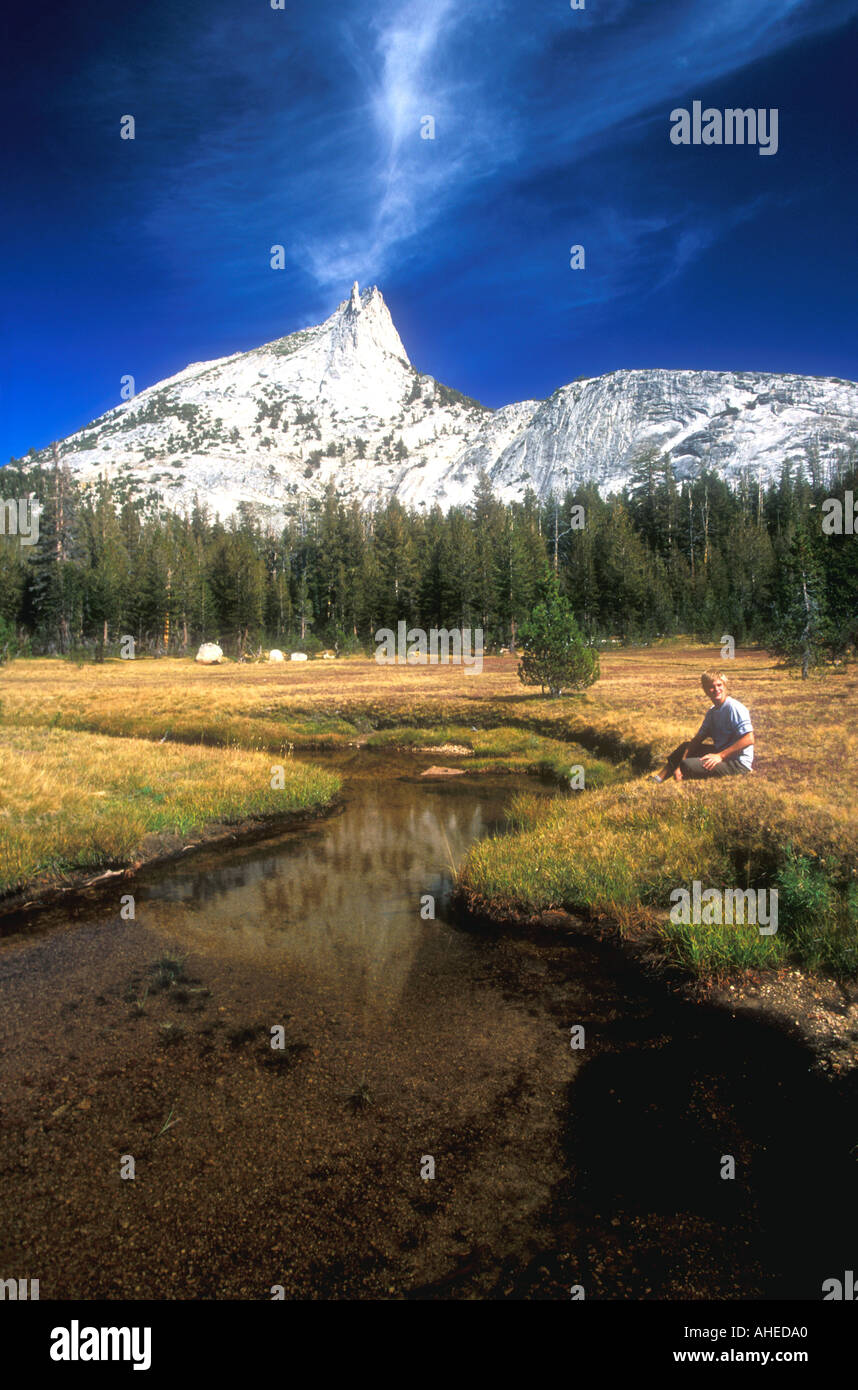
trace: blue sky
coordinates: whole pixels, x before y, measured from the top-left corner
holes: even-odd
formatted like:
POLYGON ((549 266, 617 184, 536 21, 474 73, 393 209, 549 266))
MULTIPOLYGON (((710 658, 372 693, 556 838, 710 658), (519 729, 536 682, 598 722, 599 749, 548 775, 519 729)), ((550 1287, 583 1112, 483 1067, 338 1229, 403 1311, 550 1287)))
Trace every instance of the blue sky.
POLYGON ((118 6, 111 0, 72 6, 50 2, 12 16, 0 91, 4 132, 0 394, 0 459, 60 439, 118 402, 121 376, 131 372, 139 390, 191 363, 249 348, 328 316, 353 282, 380 285, 415 366, 491 405, 547 394, 575 377, 626 367, 733 368, 855 377, 858 0, 589 0, 582 11, 558 0, 292 0, 279 11, 266 0, 190 0, 118 6), (749 147, 674 146, 669 140, 671 110, 698 99, 710 107, 779 108, 779 150, 768 158, 749 147), (586 270, 569 269, 572 244, 586 247, 586 270), (135 115, 136 140, 120 140, 120 117, 135 115), (286 269, 269 268, 272 244, 286 247, 286 269), (435 119, 435 140, 419 138, 425 115, 435 119))

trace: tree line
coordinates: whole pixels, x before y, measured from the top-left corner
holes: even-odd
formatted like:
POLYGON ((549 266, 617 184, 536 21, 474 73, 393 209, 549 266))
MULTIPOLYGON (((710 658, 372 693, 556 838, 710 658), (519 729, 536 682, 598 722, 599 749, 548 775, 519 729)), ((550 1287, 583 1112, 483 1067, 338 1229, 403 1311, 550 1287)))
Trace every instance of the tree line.
POLYGON ((529 490, 520 501, 503 504, 481 474, 472 503, 442 512, 438 506, 407 509, 395 499, 369 508, 341 500, 331 487, 321 499, 289 499, 285 524, 275 527, 246 506, 222 523, 198 500, 188 516, 148 511, 117 498, 106 479, 82 487, 59 461, 47 467, 11 461, 0 473, 0 498, 35 496, 41 507, 38 542, 27 546, 13 534, 0 534, 0 657, 23 652, 104 656, 117 650, 121 636, 133 635, 139 652, 182 654, 211 639, 235 657, 273 646, 308 652, 328 646, 342 653, 373 649, 375 631, 404 620, 415 628, 482 628, 486 651, 516 645, 520 628, 555 582, 589 643, 642 642, 679 632, 717 643, 727 633, 738 643, 763 643, 806 667, 849 656, 858 641, 858 535, 825 535, 821 520, 824 499, 858 491, 858 459, 846 456, 823 477, 820 467, 785 461, 779 479, 764 485, 748 476, 732 487, 710 468, 678 483, 669 460, 653 451, 640 457, 624 489, 604 499, 591 482, 570 489, 561 497, 539 499, 529 490))

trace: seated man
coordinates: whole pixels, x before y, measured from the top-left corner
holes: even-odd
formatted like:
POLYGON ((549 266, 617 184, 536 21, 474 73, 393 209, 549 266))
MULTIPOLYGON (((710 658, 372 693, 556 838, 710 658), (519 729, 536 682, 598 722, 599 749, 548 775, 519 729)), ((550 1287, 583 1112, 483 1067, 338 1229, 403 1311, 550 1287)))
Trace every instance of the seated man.
POLYGON ((753 772, 754 736, 750 715, 746 707, 728 695, 724 673, 704 672, 700 683, 713 703, 692 741, 681 744, 670 754, 664 767, 660 772, 652 774, 652 780, 661 782, 671 775, 676 781, 685 778, 697 779, 753 772))

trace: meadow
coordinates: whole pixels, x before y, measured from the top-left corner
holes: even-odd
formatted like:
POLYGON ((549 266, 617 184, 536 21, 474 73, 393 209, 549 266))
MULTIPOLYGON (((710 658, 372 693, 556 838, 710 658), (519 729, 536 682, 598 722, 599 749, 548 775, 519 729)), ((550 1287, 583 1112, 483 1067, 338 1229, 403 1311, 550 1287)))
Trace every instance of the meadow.
POLYGON ((338 777, 295 759, 295 753, 360 746, 435 750, 435 758, 475 776, 516 770, 567 783, 571 766, 584 765, 586 786, 552 802, 520 795, 512 806, 513 833, 475 845, 460 871, 460 894, 487 916, 536 915, 551 909, 584 910, 628 933, 648 933, 663 955, 701 972, 796 962, 845 975, 857 971, 856 811, 852 771, 858 751, 858 678, 849 666, 804 682, 782 670, 765 651, 742 650, 727 664, 710 648, 678 644, 606 652, 599 682, 581 695, 550 701, 520 685, 515 658, 486 657, 482 673, 463 667, 389 667, 361 657, 280 666, 248 663, 206 667, 174 658, 88 664, 53 659, 19 660, 3 669, 0 685, 0 737, 8 772, 0 801, 1 893, 85 866, 133 861, 147 833, 187 834, 192 828, 285 810, 322 808, 337 793, 338 777), (711 784, 652 784, 645 776, 674 744, 695 731, 709 703, 698 684, 701 670, 726 665, 731 691, 752 709, 757 741, 757 771, 749 778, 711 784), (736 927, 676 927, 668 921, 669 892, 697 878, 714 885, 779 887, 782 928, 774 938, 736 927), (289 775, 284 791, 270 790, 271 757, 283 759, 289 775))
POLYGON ((0 797, 0 899, 17 891, 55 887, 84 871, 129 865, 168 849, 209 827, 323 809, 339 791, 340 779, 332 772, 290 761, 283 763, 282 786, 271 787, 271 758, 234 747, 224 751, 67 731, 58 728, 0 726, 0 753, 5 771, 0 797))

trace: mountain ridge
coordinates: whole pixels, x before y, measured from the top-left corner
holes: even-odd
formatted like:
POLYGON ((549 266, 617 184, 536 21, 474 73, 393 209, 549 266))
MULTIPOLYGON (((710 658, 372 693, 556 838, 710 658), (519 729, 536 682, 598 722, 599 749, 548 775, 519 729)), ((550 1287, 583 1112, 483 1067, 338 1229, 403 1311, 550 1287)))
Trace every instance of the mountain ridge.
MULTIPOLYGON (((842 451, 858 448, 858 384, 836 378, 777 373, 655 368, 622 369, 562 385, 545 400, 526 400, 495 408, 486 407, 413 367, 377 285, 360 292, 358 283, 325 321, 241 353, 190 365, 116 406, 59 444, 60 457, 82 483, 105 475, 129 499, 186 511, 197 497, 226 519, 244 502, 275 520, 299 496, 321 496, 328 484, 364 505, 396 495, 405 505, 447 507, 470 500, 481 471, 486 470, 499 497, 511 501, 531 486, 540 498, 590 480, 606 493, 622 487, 639 457, 652 449, 669 456, 680 479, 708 465, 733 482, 745 474, 766 481, 777 474, 786 458, 801 459, 811 471, 834 463, 842 451)), ((34 461, 47 463, 50 451, 42 450, 34 461)))

